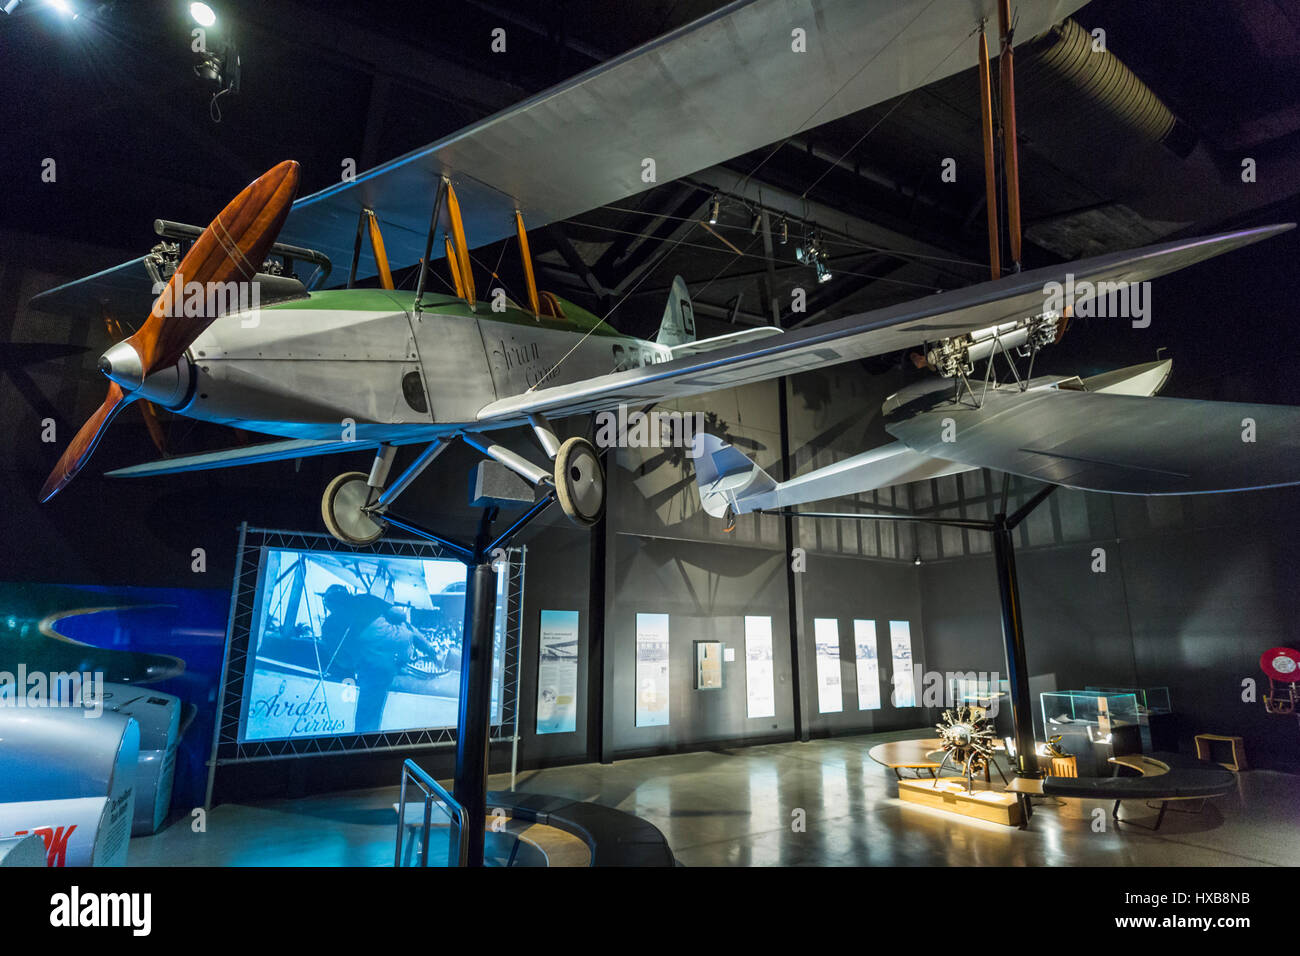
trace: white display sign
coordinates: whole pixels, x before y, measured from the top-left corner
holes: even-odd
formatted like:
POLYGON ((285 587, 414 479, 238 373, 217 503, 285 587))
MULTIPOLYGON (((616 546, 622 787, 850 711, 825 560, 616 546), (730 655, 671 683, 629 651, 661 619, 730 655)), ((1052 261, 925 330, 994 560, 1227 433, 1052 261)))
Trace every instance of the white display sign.
POLYGON ((835 713, 843 711, 838 623, 836 619, 819 618, 814 620, 814 632, 818 685, 818 701, 820 713, 835 713))
POLYGON ((856 620, 853 621, 858 692, 858 708, 863 711, 880 709, 881 703, 875 620, 856 620))
POLYGON ((636 615, 636 706, 635 725, 639 727, 668 725, 669 721, 669 618, 668 614, 640 613, 636 615))
POLYGON ((893 665, 893 705, 900 708, 916 706, 912 652, 910 636, 910 623, 906 621, 890 621, 890 636, 893 665))
POLYGON ((748 616, 744 617, 746 674, 747 717, 751 719, 775 716, 774 668, 771 623, 771 617, 748 616))
POLYGON ((538 677, 536 715, 536 734, 575 732, 576 728, 577 681, 579 628, 579 612, 575 610, 542 610, 540 615, 538 677))

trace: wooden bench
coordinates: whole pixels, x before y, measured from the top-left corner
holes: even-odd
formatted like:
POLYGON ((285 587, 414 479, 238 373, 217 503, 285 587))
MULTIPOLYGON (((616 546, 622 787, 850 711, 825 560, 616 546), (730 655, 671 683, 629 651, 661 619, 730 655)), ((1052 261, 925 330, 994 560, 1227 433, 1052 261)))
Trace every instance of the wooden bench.
POLYGON ((1248 769, 1243 738, 1238 736, 1227 736, 1203 733, 1195 736, 1194 741, 1197 758, 1203 761, 1212 761, 1213 743, 1228 743, 1231 749, 1231 762, 1218 762, 1226 769, 1236 772, 1248 769))
POLYGON ((929 772, 931 777, 935 776, 941 762, 932 756, 937 751, 941 751, 943 744, 937 737, 913 740, 893 741, 879 744, 869 750, 867 755, 874 761, 893 770, 897 779, 902 780, 900 769, 912 769, 918 772, 925 770, 929 772))
POLYGON ((1025 826, 1032 812, 1028 804, 1031 796, 1109 800, 1114 800, 1112 815, 1115 821, 1158 830, 1171 802, 1201 799, 1202 806, 1190 812, 1202 812, 1205 800, 1225 795, 1236 786, 1235 776, 1229 771, 1176 754, 1160 753, 1152 756, 1137 754, 1108 758, 1117 775, 1110 777, 1067 777, 1015 778, 1007 785, 1007 790, 1021 797, 1025 826), (1151 827, 1118 817, 1121 803, 1125 799, 1160 800, 1159 812, 1155 824, 1151 827), (1121 767, 1132 770, 1140 776, 1118 776, 1121 767))

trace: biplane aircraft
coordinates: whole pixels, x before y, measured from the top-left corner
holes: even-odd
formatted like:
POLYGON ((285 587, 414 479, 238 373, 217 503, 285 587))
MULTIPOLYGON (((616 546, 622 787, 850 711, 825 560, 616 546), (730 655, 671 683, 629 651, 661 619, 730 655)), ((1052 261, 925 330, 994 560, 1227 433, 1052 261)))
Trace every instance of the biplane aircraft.
POLYGON ((295 200, 300 169, 286 160, 246 188, 204 229, 159 221, 158 232, 190 247, 164 244, 140 259, 41 294, 33 306, 65 314, 135 301, 150 310, 139 330, 104 353, 98 367, 109 380, 108 396, 65 450, 40 493, 48 501, 84 467, 110 421, 125 405, 141 399, 185 416, 276 436, 276 442, 178 457, 111 472, 120 476, 160 475, 357 450, 375 451, 370 472, 345 472, 326 488, 321 509, 328 529, 343 542, 364 546, 384 533, 389 506, 451 441, 464 441, 555 497, 580 526, 597 522, 605 504, 600 452, 583 436, 560 442, 550 422, 627 405, 637 407, 873 356, 913 350, 932 375, 888 402, 889 429, 897 440, 817 477, 777 485, 732 447, 707 439, 698 468, 703 505, 715 515, 770 507, 967 468, 987 467, 1095 490, 1144 494, 1223 491, 1300 482, 1300 409, 1152 398, 1169 366, 1141 366, 1101 380, 1054 377, 999 383, 989 375, 998 356, 1031 358, 1063 334, 1070 310, 1053 306, 1046 290, 1060 283, 1096 290, 1150 279, 1273 236, 1291 225, 1248 228, 1003 275, 995 264, 991 281, 791 331, 770 327, 699 340, 687 289, 676 281, 654 341, 620 335, 599 316, 535 287, 525 229, 565 219, 746 153, 988 60, 983 24, 1002 20, 1003 55, 1073 13, 1085 0, 1019 0, 1011 30, 1006 0, 740 0, 466 129, 321 192, 295 200), (469 249, 516 235, 528 285, 525 303, 479 301, 469 249), (545 466, 506 447, 492 432, 531 427, 548 462, 545 466), (322 288, 331 263, 351 258, 350 279, 378 276, 381 289, 322 288), (211 290, 233 284, 259 289, 257 305, 214 301, 211 290), (433 294, 425 280, 443 256, 456 294, 433 294), (394 290, 390 268, 420 264, 415 292, 394 290), (424 446, 411 465, 389 483, 395 450, 402 445, 424 446), (1259 441, 1241 452, 1241 419, 1255 419, 1259 441), (307 284, 290 277, 294 261, 319 266, 307 284), (810 53, 790 67, 791 37, 800 35, 810 53), (368 233, 373 257, 359 254, 368 233))

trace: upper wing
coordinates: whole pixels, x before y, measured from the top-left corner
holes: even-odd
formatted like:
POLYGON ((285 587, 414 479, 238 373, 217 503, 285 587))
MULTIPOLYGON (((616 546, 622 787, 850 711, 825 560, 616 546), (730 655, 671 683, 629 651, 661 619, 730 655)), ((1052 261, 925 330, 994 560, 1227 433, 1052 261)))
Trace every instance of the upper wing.
MULTIPOLYGON (((706 168, 964 70, 977 62, 977 29, 982 16, 996 23, 996 0, 739 0, 454 134, 333 187, 298 200, 281 233, 283 240, 323 251, 337 264, 351 260, 358 213, 372 207, 383 224, 386 253, 393 268, 415 263, 423 254, 430 210, 440 176, 449 175, 456 184, 470 248, 513 236, 516 207, 531 228, 568 218, 706 168)), ((1084 0, 1017 0, 1016 40, 1029 40, 1083 6, 1084 0)), ((373 264, 360 262, 359 275, 374 274, 373 264)))
MULTIPOLYGON (((382 224, 386 253, 393 269, 415 264, 423 254, 431 208, 441 176, 450 176, 457 187, 468 245, 473 248, 513 235, 515 208, 531 228, 563 220, 706 168, 955 73, 977 62, 975 29, 981 17, 996 18, 996 0, 813 0, 805 5, 779 0, 737 0, 710 14, 451 135, 294 203, 278 241, 325 252, 336 268, 351 261, 360 210, 373 208, 382 224), (806 53, 793 52, 794 30, 802 30, 806 53)), ((121 315, 145 314, 152 306, 151 281, 138 259, 36 296, 33 305, 49 312, 97 315, 104 304, 121 315)), ((1018 0, 1016 38, 1029 40, 1083 5, 1085 0, 1018 0)), ((361 256, 357 274, 362 279, 375 273, 373 257, 361 256)), ((444 254, 436 243, 431 257, 444 254)))
POLYGON ((568 415, 625 405, 641 405, 787 375, 808 369, 905 349, 919 344, 1040 314, 1045 310, 1047 284, 1073 276, 1077 290, 1082 282, 1141 282, 1293 228, 1293 223, 1235 231, 1202 238, 1161 244, 1030 271, 837 320, 760 341, 554 387, 532 391, 488 404, 479 413, 479 420, 503 425, 524 423, 530 414, 568 415))
POLYGON ((145 267, 143 256, 83 278, 71 281, 38 294, 30 300, 30 306, 36 310, 65 315, 99 318, 103 315, 127 317, 134 321, 139 317, 148 315, 157 297, 153 289, 153 283, 145 267))

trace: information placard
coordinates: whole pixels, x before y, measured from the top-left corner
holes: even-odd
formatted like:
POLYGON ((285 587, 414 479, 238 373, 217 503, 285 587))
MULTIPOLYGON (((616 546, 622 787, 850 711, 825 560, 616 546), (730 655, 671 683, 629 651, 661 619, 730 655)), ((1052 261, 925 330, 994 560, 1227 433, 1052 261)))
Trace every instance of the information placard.
POLYGON ((818 685, 818 704, 820 713, 833 713, 842 712, 843 708, 838 623, 837 619, 818 618, 814 620, 814 632, 818 685))
POLYGON ((858 691, 858 706, 860 710, 874 710, 881 708, 881 699, 879 681, 879 672, 875 621, 854 619, 854 633, 858 691))
POLYGON ((575 732, 576 727, 577 682, 579 627, 579 612, 575 610, 542 610, 540 614, 538 675, 536 713, 536 734, 575 732))
POLYGON ((744 620, 745 634, 747 717, 751 719, 775 716, 774 670, 771 621, 771 617, 746 616, 744 620))
POLYGON ((660 726, 669 724, 669 618, 668 614, 640 613, 636 615, 636 714, 635 723, 637 727, 660 726))

